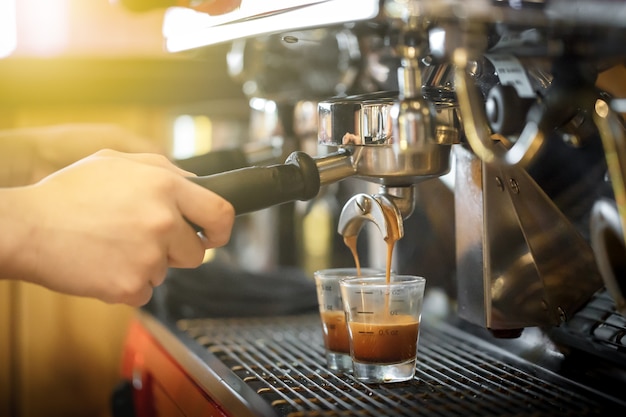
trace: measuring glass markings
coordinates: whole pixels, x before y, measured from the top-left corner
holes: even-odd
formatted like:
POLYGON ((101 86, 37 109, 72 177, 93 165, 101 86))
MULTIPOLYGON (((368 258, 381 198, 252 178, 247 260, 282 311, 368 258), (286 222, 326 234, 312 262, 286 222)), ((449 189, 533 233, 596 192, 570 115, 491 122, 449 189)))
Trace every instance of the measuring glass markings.
POLYGON ((406 289, 399 288, 395 288, 391 289, 385 288, 386 289, 374 290, 358 290, 354 291, 355 294, 362 295, 372 295, 381 294, 386 296, 399 297, 404 297, 407 293, 406 289))

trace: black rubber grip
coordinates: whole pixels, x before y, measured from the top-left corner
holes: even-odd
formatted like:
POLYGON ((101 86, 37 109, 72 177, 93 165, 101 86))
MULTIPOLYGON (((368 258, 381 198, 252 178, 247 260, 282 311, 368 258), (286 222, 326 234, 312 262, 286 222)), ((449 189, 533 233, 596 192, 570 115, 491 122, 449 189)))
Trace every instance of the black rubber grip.
POLYGON ((230 202, 233 206, 237 215, 248 213, 291 201, 300 200, 306 201, 316 196, 320 188, 320 180, 319 171, 314 159, 306 153, 300 152, 293 152, 284 164, 262 167, 248 167, 208 176, 190 177, 190 180, 214 192, 230 202))

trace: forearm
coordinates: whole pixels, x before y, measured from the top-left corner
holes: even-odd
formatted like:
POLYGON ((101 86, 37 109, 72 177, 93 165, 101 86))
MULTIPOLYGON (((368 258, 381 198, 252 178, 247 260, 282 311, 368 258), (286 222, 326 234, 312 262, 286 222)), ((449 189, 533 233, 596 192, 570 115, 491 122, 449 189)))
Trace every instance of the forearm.
POLYGON ((0 229, 3 233, 0 233, 0 279, 11 279, 30 280, 35 262, 36 255, 29 245, 34 239, 35 230, 33 228, 34 223, 31 218, 33 214, 30 209, 33 205, 28 203, 29 199, 29 187, 16 187, 12 188, 0 188, 0 229))

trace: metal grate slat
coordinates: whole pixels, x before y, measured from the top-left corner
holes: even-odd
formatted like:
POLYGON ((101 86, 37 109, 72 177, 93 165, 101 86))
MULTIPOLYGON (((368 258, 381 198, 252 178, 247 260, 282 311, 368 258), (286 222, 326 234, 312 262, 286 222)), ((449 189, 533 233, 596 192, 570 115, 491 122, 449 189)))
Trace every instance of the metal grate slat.
POLYGON ((314 315, 252 319, 212 319, 180 320, 178 327, 229 367, 233 373, 273 407, 277 416, 291 417, 398 416, 466 416, 470 415, 491 416, 600 416, 617 406, 625 410, 624 404, 617 402, 613 404, 605 396, 509 355, 471 335, 449 325, 433 325, 423 324, 420 337, 416 378, 402 383, 365 385, 347 374, 334 374, 326 368, 319 316, 314 315))
MULTIPOLYGON (((358 403, 355 405, 363 404, 363 409, 369 411, 374 411, 386 406, 393 406, 395 405, 390 398, 377 396, 374 391, 368 391, 366 385, 359 383, 361 390, 357 389, 352 386, 348 387, 344 388, 344 381, 334 374, 330 373, 331 378, 325 378, 320 380, 320 384, 325 386, 326 391, 331 387, 345 393, 347 388, 349 389, 352 395, 352 399, 358 403)), ((296 345, 291 343, 286 343, 284 347, 288 350, 292 350, 302 354, 303 357, 307 352, 303 350, 301 344, 296 345)), ((398 406, 398 411, 404 413, 398 415, 405 415, 412 416, 411 411, 398 406)), ((317 374, 316 371, 305 365, 308 372, 317 374)), ((351 403, 346 409, 354 409, 355 404, 351 403)), ((318 362, 314 365, 319 369, 318 362)), ((326 359, 322 357, 322 362, 326 359)))
POLYGON ((576 394, 561 387, 551 386, 530 374, 525 373, 501 363, 497 366, 484 352, 474 349, 468 344, 461 344, 454 346, 433 340, 432 343, 428 343, 423 349, 432 349, 432 353, 427 358, 437 357, 440 365, 443 361, 453 368, 458 368, 452 372, 461 376, 469 377, 472 382, 480 387, 487 386, 497 402, 506 398, 509 402, 517 400, 525 404, 529 403, 538 410, 549 410, 548 406, 557 398, 569 401, 580 407, 589 407, 590 403, 581 402, 576 394), (474 362, 476 358, 480 359, 479 363, 474 362), (525 392, 519 392, 522 387, 525 392))
POLYGON ((477 373, 471 371, 473 365, 466 363, 460 361, 456 363, 442 355, 437 364, 430 365, 427 363, 422 363, 418 366, 428 375, 443 374, 437 370, 444 362, 447 366, 445 377, 448 381, 452 376, 454 381, 447 386, 444 382, 440 389, 449 390, 452 388, 461 389, 466 393, 476 398, 483 398, 484 402, 485 412, 489 416, 499 411, 503 401, 515 406, 515 408, 523 409, 531 405, 533 410, 540 412, 548 412, 550 409, 546 398, 542 399, 530 394, 529 390, 525 389, 523 393, 516 389, 520 386, 509 383, 504 380, 486 378, 477 373), (464 366, 459 369, 459 365, 464 366))

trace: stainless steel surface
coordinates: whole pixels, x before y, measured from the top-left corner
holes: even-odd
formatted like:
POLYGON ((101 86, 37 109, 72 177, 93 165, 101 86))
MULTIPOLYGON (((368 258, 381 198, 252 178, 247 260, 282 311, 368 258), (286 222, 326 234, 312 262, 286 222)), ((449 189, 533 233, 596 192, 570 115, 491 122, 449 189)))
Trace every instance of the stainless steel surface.
POLYGON ((401 153, 395 152, 391 146, 363 146, 347 147, 351 153, 357 176, 367 180, 391 187, 397 187, 406 186, 445 174, 449 171, 449 157, 450 147, 434 144, 426 144, 421 151, 401 153))
POLYGON ((221 404, 231 415, 239 417, 274 417, 275 413, 259 398, 254 395, 237 376, 232 374, 228 367, 218 358, 202 346, 199 342, 191 343, 187 340, 178 336, 175 328, 169 327, 150 314, 139 311, 138 317, 143 325, 178 363, 200 386, 220 399, 221 404))
POLYGON ((316 158, 316 165, 318 169, 320 177, 320 185, 327 185, 352 176, 356 174, 356 171, 352 163, 351 155, 347 152, 337 152, 321 156, 316 158))
MULTIPOLYGON (((451 141, 445 138, 452 129, 440 128, 438 139, 428 106, 423 102, 404 100, 397 106, 398 94, 393 92, 382 92, 357 96, 344 97, 323 101, 318 104, 319 114, 318 140, 321 145, 335 146, 346 149, 353 154, 353 164, 357 175, 368 180, 390 186, 407 185, 444 174, 449 171, 449 158, 451 141)), ((451 110, 442 108, 441 112, 446 112, 451 110)))
POLYGON ((229 73, 234 80, 241 83, 246 96, 253 98, 261 98, 283 103, 305 100, 318 100, 345 93, 353 84, 359 73, 359 64, 362 58, 358 37, 349 28, 335 27, 307 29, 301 29, 282 33, 234 41, 226 57, 229 73))
POLYGON ((456 206, 459 315, 472 322, 494 329, 513 329, 531 326, 558 325, 566 320, 587 301, 587 297, 601 287, 602 281, 595 263, 591 247, 525 171, 521 168, 488 165, 465 149, 457 147, 456 206))
POLYGON ((318 140, 320 144, 333 146, 348 145, 380 145, 391 144, 393 139, 392 131, 393 125, 391 117, 391 109, 397 98, 397 93, 389 92, 360 96, 344 97, 323 101, 318 104, 319 118, 318 140))
MULTIPOLYGON (((261 99, 262 137, 288 154, 318 141, 316 164, 322 185, 341 181, 325 189, 319 200, 295 206, 281 206, 270 221, 264 217, 265 234, 255 244, 269 248, 272 233, 294 237, 289 242, 304 242, 305 253, 323 249, 335 256, 339 247, 328 236, 356 236, 367 221, 379 226, 369 238, 367 266, 384 267, 383 241, 393 226, 405 234, 398 246, 413 249, 392 267, 409 264, 416 276, 426 267, 439 272, 437 280, 424 273, 432 295, 444 287, 454 315, 436 303, 424 308, 415 378, 407 383, 367 385, 327 369, 318 312, 302 316, 233 319, 201 318, 167 322, 142 313, 142 322, 191 379, 230 415, 239 417, 440 416, 622 416, 626 411, 626 319, 610 278, 622 272, 626 210, 625 135, 619 88, 615 98, 597 87, 598 75, 609 68, 626 67, 626 0, 281 0, 271 1, 244 0, 239 11, 215 17, 175 7, 167 12, 164 25, 167 50, 198 52, 217 43, 232 42, 228 67, 252 102, 261 99), (438 187, 427 187, 453 169, 453 204, 438 187), (314 239, 309 241, 298 233, 303 224, 314 239), (419 216, 426 220, 408 229, 409 221, 419 216), (612 203, 610 210, 600 205, 605 197, 612 203), (312 113, 310 104, 319 104, 319 114, 312 113), (594 203, 600 214, 590 220, 594 203), (621 253, 612 259, 615 241, 621 253)), ((289 243, 274 251, 282 257, 296 247, 289 243)))
POLYGON ((335 374, 326 369, 319 314, 251 319, 207 319, 183 320, 174 325, 159 324, 148 316, 143 318, 159 329, 157 339, 170 353, 172 345, 185 344, 188 353, 178 350, 172 353, 199 386, 225 407, 226 411, 238 416, 415 416, 551 416, 591 416, 622 415, 626 409, 626 403, 621 399, 598 390, 599 386, 585 385, 557 374, 512 352, 524 352, 535 359, 544 358, 546 364, 558 365, 562 358, 545 339, 535 333, 521 344, 506 343, 501 347, 445 322, 424 320, 422 324, 415 379, 405 383, 364 385, 347 374, 335 374), (543 358, 538 349, 549 355, 543 358))
POLYGON ((626 28, 623 8, 619 1, 599 0, 591 2, 583 0, 523 1, 512 4, 519 7, 510 7, 509 0, 474 0, 470 1, 452 0, 443 2, 427 0, 390 0, 382 2, 378 0, 360 0, 359 7, 355 7, 351 0, 285 0, 269 4, 259 3, 254 0, 243 0, 239 10, 222 16, 209 16, 183 9, 173 8, 165 15, 164 30, 167 48, 171 53, 239 39, 295 29, 326 26, 377 18, 383 13, 389 19, 403 20, 407 15, 422 16, 447 21, 470 20, 480 22, 510 22, 535 27, 545 27, 549 25, 598 25, 620 28, 626 28))
POLYGON ((223 42, 298 29, 334 25, 342 23, 375 18, 380 12, 380 0, 360 0, 359 7, 354 7, 353 0, 284 0, 260 3, 255 0, 243 0, 239 10, 223 16, 210 16, 194 12, 188 9, 172 8, 165 14, 163 30, 167 51, 178 52, 223 42))
MULTIPOLYGON (((309 100, 319 102, 318 133, 320 144, 346 153, 324 165, 322 180, 332 182, 347 175, 389 188, 413 186, 455 170, 455 210, 444 213, 455 228, 458 307, 460 317, 498 332, 545 325, 556 326, 567 321, 602 285, 589 239, 589 214, 594 199, 608 197, 616 200, 624 228, 626 189, 622 164, 624 159, 624 124, 612 106, 621 103, 596 87, 598 75, 607 69, 626 64, 626 0, 448 0, 362 0, 357 8, 350 0, 305 1, 287 0, 274 5, 244 0, 239 12, 219 17, 194 14, 188 19, 173 9, 163 26, 170 51, 194 50, 235 39, 232 57, 241 57, 244 90, 277 102, 309 100), (457 160, 451 163, 450 153, 454 147, 457 160), (603 190, 610 182, 612 196, 603 190)), ((402 238, 417 245, 421 231, 413 231, 402 238)))
POLYGON ((609 172, 618 212, 620 217, 621 237, 622 242, 626 241, 626 137, 623 119, 619 116, 608 101, 599 99, 595 104, 594 120, 598 126, 600 135, 603 143, 609 172))
POLYGON ((600 199, 594 205, 590 222, 591 232, 591 243, 604 284, 615 303, 617 309, 622 315, 626 315, 626 277, 624 273, 626 269, 626 244, 624 238, 621 219, 615 202, 608 199, 600 199))
POLYGON ((522 131, 510 149, 494 147, 492 136, 492 131, 488 124, 484 109, 483 98, 474 86, 468 70, 469 58, 463 50, 455 52, 454 60, 456 67, 455 85, 457 98, 459 102, 459 110, 464 123, 464 130, 466 137, 474 152, 485 162, 513 165, 528 163, 539 151, 544 139, 544 133, 539 130, 538 123, 534 121, 527 121, 522 131))
POLYGON ((379 195, 357 194, 349 200, 344 206, 340 215, 338 225, 338 233, 346 238, 358 236, 362 228, 366 222, 373 223, 379 230, 384 241, 394 240, 400 238, 404 235, 403 229, 402 216, 396 206, 390 199, 383 195, 379 195))

